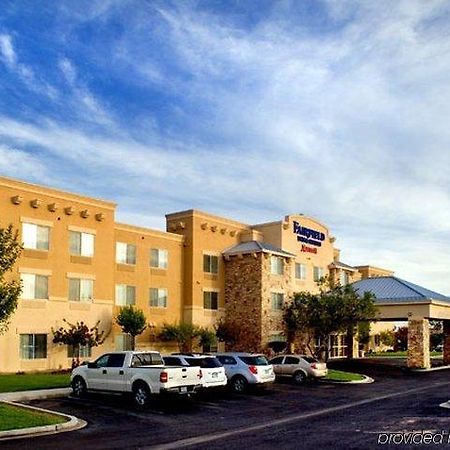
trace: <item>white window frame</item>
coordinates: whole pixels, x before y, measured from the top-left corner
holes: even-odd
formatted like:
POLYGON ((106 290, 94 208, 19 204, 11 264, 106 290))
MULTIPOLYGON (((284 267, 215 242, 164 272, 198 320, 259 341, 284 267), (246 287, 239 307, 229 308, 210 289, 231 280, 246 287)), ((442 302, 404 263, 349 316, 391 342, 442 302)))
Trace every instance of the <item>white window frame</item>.
POLYGON ((116 263, 121 264, 136 265, 137 253, 137 249, 136 245, 122 242, 116 242, 116 263))
POLYGON ((132 285, 120 284, 115 284, 115 304, 119 306, 128 306, 136 304, 136 286, 132 285), (133 292, 133 295, 130 293, 133 292))
POLYGON ((23 246, 25 249, 29 249, 47 251, 49 250, 50 242, 50 227, 37 224, 30 222, 22 222, 22 234, 23 246), (46 239, 42 240, 38 239, 41 232, 46 234, 46 239))
POLYGON ((27 300, 49 300, 49 277, 46 275, 37 274, 33 273, 21 273, 21 279, 23 287, 21 298, 27 300), (45 278, 45 296, 38 296, 39 283, 44 283, 45 278))
POLYGON ((166 288, 155 288, 151 287, 150 289, 149 287, 149 306, 155 308, 167 308, 168 296, 168 289, 166 288))
POLYGON ((339 281, 341 286, 344 286, 350 283, 350 277, 349 273, 343 270, 341 270, 339 276, 339 281))
POLYGON ((314 267, 313 271, 314 281, 316 281, 316 282, 321 280, 325 275, 325 271, 323 267, 315 266, 314 267))
POLYGON ((219 310, 219 292, 211 290, 204 290, 203 293, 203 306, 204 310, 215 311, 219 310), (215 299, 216 306, 214 309, 213 295, 213 293, 216 298, 215 299))
POLYGON ((284 269, 284 258, 279 256, 273 255, 272 255, 270 260, 271 264, 271 274, 274 275, 283 275, 284 269))
POLYGON ((283 310, 284 302, 284 297, 285 297, 284 293, 280 292, 271 292, 271 307, 272 311, 281 311, 283 310))
POLYGON ((219 270, 219 258, 217 254, 208 253, 204 253, 203 256, 203 269, 204 273, 212 274, 214 275, 218 274, 219 270))
POLYGON ((90 279, 70 277, 69 280, 69 288, 68 297, 69 301, 81 302, 88 303, 92 302, 94 297, 94 280, 90 279), (71 296, 71 292, 75 289, 77 290, 77 294, 75 297, 71 296), (73 285, 75 284, 79 285, 76 287, 73 285), (89 295, 85 295, 88 293, 89 295))
MULTIPOLYGON (((92 349, 93 348, 88 345, 78 345, 79 349, 79 353, 78 357, 81 358, 90 358, 92 354, 92 349)), ((67 357, 70 358, 74 358, 75 356, 75 345, 68 345, 67 348, 67 357)))
POLYGON ((296 262, 295 265, 295 278, 298 280, 306 280, 306 266, 304 263, 300 263, 296 262), (299 271, 297 271, 297 267, 299 267, 299 271))
POLYGON ((82 231, 69 230, 69 250, 71 255, 89 257, 93 257, 95 252, 95 235, 91 233, 81 232, 82 231), (79 250, 74 251, 72 245, 73 239, 77 236, 77 249, 79 246, 79 250))
POLYGON ((130 335, 128 334, 123 333, 115 336, 115 347, 116 351, 128 351, 132 350, 132 339, 130 335))
POLYGON ((150 251, 150 267, 152 268, 163 269, 167 269, 168 267, 168 250, 165 249, 153 248, 150 251))
POLYGON ((48 354, 48 335, 44 333, 24 333, 20 335, 20 358, 23 360, 46 359, 48 354), (45 336, 45 345, 44 349, 45 356, 36 356, 38 348, 37 349, 36 336, 45 336), (31 343, 25 344, 23 342, 23 337, 26 336, 31 337, 31 343))

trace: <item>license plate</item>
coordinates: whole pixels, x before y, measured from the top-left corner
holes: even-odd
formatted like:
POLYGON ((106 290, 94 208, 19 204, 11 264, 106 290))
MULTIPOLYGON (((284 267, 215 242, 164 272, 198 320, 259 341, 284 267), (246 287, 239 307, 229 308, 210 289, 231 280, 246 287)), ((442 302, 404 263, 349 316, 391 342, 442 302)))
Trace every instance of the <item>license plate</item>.
POLYGON ((181 387, 180 388, 180 392, 182 393, 186 393, 187 391, 187 387, 185 386, 181 387))

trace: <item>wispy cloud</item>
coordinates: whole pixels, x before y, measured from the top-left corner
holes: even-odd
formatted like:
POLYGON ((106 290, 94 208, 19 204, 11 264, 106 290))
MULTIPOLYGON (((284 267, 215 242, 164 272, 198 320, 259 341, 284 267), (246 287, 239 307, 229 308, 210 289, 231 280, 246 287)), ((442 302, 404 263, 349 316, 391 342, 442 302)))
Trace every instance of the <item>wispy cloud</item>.
MULTIPOLYGON (((202 2, 148 2, 133 8, 120 2, 92 2, 78 6, 62 2, 56 21, 61 46, 47 55, 56 69, 48 72, 46 82, 53 85, 58 74, 60 97, 51 115, 41 104, 33 121, 16 118, 5 109, 0 111, 0 142, 40 161, 44 174, 52 164, 59 167, 56 183, 70 190, 82 185, 94 195, 104 195, 119 201, 119 219, 141 220, 148 225, 163 227, 163 213, 194 206, 251 223, 275 219, 293 211, 317 216, 330 225, 346 262, 387 265, 404 277, 450 294, 449 278, 442 275, 450 263, 445 247, 450 237, 450 181, 448 176, 450 131, 447 119, 450 115, 450 74, 449 3, 444 1, 358 2, 360 1, 313 2, 318 11, 308 11, 302 2, 275 2, 260 14, 234 9, 246 7, 239 1, 224 12, 202 2)), ((28 86, 36 84, 35 65, 21 62, 20 33, 0 35, 0 56, 5 66, 26 81, 28 68, 28 86)))

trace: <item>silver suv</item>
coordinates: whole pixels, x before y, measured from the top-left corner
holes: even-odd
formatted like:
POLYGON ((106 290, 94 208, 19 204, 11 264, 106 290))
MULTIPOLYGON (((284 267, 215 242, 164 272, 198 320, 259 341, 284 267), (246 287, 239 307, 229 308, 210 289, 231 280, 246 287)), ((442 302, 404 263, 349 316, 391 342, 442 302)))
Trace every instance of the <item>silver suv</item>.
POLYGON ((272 365, 268 363, 265 355, 248 353, 228 352, 226 353, 219 353, 215 355, 225 368, 227 378, 229 387, 236 393, 242 393, 247 389, 248 385, 263 385, 274 382, 275 376, 272 365))
POLYGON ((163 356, 164 364, 167 366, 193 366, 200 367, 202 376, 201 379, 202 387, 205 388, 225 386, 227 383, 227 378, 225 374, 225 370, 221 363, 214 356, 194 354, 185 354, 177 353, 172 355, 163 356))

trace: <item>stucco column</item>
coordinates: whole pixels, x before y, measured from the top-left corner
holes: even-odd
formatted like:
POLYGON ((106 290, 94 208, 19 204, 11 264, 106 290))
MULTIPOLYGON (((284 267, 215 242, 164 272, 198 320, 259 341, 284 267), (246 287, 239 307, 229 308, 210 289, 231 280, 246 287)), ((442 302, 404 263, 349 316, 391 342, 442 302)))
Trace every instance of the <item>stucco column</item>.
POLYGON ((450 320, 443 320, 443 332, 444 336, 443 349, 443 363, 446 365, 450 365, 450 320))
POLYGON ((408 318, 408 343, 407 362, 408 368, 430 368, 430 358, 429 341, 430 337, 429 332, 429 323, 428 319, 412 318, 408 318))

